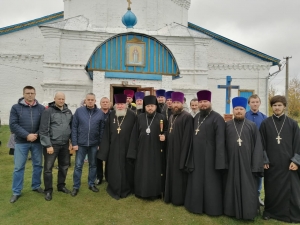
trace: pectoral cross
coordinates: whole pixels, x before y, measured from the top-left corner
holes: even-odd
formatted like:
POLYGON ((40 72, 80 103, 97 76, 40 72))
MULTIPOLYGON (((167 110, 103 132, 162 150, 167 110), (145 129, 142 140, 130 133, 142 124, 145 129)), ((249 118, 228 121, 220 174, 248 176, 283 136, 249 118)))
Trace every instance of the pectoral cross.
POLYGON ((131 0, 127 0, 128 4, 128 9, 131 9, 130 5, 132 4, 131 0))
POLYGON ((173 128, 172 127, 169 129, 169 132, 170 134, 173 128))
POLYGON ((121 128, 119 127, 117 128, 118 134, 119 134, 121 130, 121 128))
POLYGON ((278 144, 280 144, 280 141, 282 138, 281 139, 279 134, 276 139, 277 139, 278 144))
POLYGON ((198 127, 195 131, 196 132, 195 134, 196 136, 199 131, 200 131, 198 127))
POLYGON ((237 141, 239 144, 240 147, 241 145, 242 139, 241 141, 240 137, 237 141))

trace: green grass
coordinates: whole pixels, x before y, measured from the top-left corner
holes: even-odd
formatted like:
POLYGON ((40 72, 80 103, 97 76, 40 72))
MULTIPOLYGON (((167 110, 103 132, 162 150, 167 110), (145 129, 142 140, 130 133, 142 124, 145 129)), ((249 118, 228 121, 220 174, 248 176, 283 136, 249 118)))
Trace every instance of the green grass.
MULTIPOLYGON (((218 217, 211 217, 204 215, 198 215, 190 213, 182 207, 176 207, 170 204, 166 204, 160 200, 152 201, 143 200, 136 198, 132 195, 125 199, 115 200, 108 195, 105 190, 107 185, 106 182, 99 186, 100 192, 95 194, 89 190, 87 184, 87 176, 88 164, 85 163, 83 172, 82 185, 79 194, 75 197, 60 192, 54 191, 53 196, 53 200, 49 202, 45 201, 43 195, 31 191, 31 161, 28 161, 26 165, 24 187, 22 195, 16 203, 12 204, 9 201, 12 193, 11 191, 13 164, 13 157, 8 154, 8 149, 6 146, 9 136, 9 130, 7 125, 0 128, 0 139, 2 143, 0 150, 0 224, 3 225, 7 224, 11 225, 15 224, 22 225, 35 224, 39 225, 50 224, 70 224, 74 225, 79 224, 113 224, 111 225, 120 224, 140 224, 144 225, 157 224, 187 224, 191 225, 212 224, 224 224, 228 225, 241 224, 253 224, 253 222, 249 222, 241 221, 224 216, 218 217)), ((262 220, 260 215, 255 220, 255 224, 286 224, 281 222, 273 220, 267 221, 262 220)), ((70 167, 66 183, 68 188, 72 189, 72 180, 73 168, 70 167)), ((57 170, 54 169, 54 187, 56 187, 57 170)), ((72 158, 72 165, 74 165, 74 155, 72 158)))

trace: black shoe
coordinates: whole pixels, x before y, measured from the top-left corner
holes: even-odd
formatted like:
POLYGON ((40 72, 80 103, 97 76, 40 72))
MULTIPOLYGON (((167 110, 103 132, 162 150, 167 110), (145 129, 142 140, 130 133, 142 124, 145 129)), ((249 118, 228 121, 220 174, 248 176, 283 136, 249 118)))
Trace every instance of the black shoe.
POLYGON ((39 188, 32 190, 39 193, 44 193, 44 191, 40 186, 39 188))
POLYGON ((259 198, 259 202, 260 206, 264 206, 264 201, 261 200, 261 198, 259 198))
POLYGON ((94 192, 99 192, 99 189, 95 186, 89 186, 89 189, 93 191, 94 192))
POLYGON ((50 193, 46 193, 45 196, 45 200, 47 201, 51 201, 52 199, 52 194, 50 193))
POLYGON ((10 198, 10 203, 13 203, 17 201, 20 196, 21 195, 12 195, 11 200, 10 198))
POLYGON ((79 190, 80 189, 73 188, 73 189, 71 193, 72 196, 74 197, 78 194, 79 190))
POLYGON ((64 187, 57 190, 60 192, 62 192, 68 194, 72 192, 65 187, 64 187))

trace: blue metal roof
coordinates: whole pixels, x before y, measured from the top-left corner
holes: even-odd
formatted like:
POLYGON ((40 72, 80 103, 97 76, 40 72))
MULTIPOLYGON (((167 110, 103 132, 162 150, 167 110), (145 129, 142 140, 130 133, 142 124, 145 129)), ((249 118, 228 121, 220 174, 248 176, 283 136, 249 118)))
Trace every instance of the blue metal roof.
POLYGON ((17 24, 1 28, 0 29, 0 35, 2 35, 25 29, 31 27, 36 26, 49 22, 59 19, 63 18, 64 16, 64 11, 60 12, 46 16, 32 20, 17 24))
POLYGON ((272 62, 273 65, 278 65, 280 62, 280 60, 278 59, 263 53, 234 41, 217 34, 212 32, 208 30, 198 26, 194 24, 189 22, 187 27, 193 30, 198 31, 207 35, 217 40, 234 47, 245 52, 261 59, 265 61, 272 62))
POLYGON ((170 50, 163 44, 155 38, 144 34, 130 32, 130 33, 119 34, 112 37, 97 47, 88 61, 86 68, 92 79, 93 79, 91 71, 101 71, 144 75, 139 79, 145 79, 147 74, 149 75, 149 79, 155 75, 167 75, 178 76, 180 72, 176 60, 170 50), (133 51, 136 47, 139 50, 136 63, 133 60, 133 51))

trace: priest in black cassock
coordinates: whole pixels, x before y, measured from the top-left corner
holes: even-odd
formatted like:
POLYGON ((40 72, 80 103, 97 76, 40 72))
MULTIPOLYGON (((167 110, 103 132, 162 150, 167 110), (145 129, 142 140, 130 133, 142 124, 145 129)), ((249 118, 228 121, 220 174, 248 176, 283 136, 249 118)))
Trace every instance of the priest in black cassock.
POLYGON ((224 214, 230 216, 238 218, 236 219, 254 220, 258 212, 259 206, 257 195, 257 177, 263 175, 263 151, 260 134, 255 123, 245 118, 247 99, 243 97, 237 97, 232 99, 234 119, 227 122, 226 125, 226 149, 228 161, 228 172, 225 191, 224 206, 224 214))
POLYGON ((188 156, 191 149, 193 129, 193 117, 187 112, 183 110, 184 94, 180 92, 173 92, 171 96, 172 96, 172 101, 173 115, 169 119, 168 131, 167 138, 167 163, 166 178, 165 197, 164 199, 166 203, 171 203, 178 206, 184 204, 185 194, 186 194, 187 178, 188 173, 193 170, 193 160, 187 163, 188 156))
POLYGON ((227 169, 226 161, 225 142, 225 122, 222 116, 216 112, 212 110, 211 103, 211 92, 207 90, 201 90, 197 94, 200 112, 195 115, 194 122, 194 130, 192 135, 193 139, 193 149, 190 155, 194 161, 194 171, 188 175, 188 182, 185 203, 185 208, 192 213, 205 214, 213 216, 218 216, 223 214, 223 179, 222 179, 224 170, 227 169))
POLYGON ((133 102, 134 91, 130 89, 125 89, 123 93, 127 96, 126 102, 129 109, 133 111, 137 110, 136 109, 135 104, 133 102))
POLYGON ((135 113, 127 108, 126 101, 127 96, 123 94, 114 95, 116 105, 115 110, 111 112, 106 122, 105 128, 101 144, 98 153, 97 157, 102 160, 106 162, 107 176, 107 183, 108 181, 107 191, 113 198, 118 199, 127 197, 131 193, 133 189, 133 184, 134 166, 128 162, 126 158, 128 150, 131 132, 135 123, 136 117, 135 113))
POLYGON ((132 132, 127 157, 129 160, 134 161, 135 167, 134 185, 135 195, 138 197, 150 199, 155 199, 160 197, 164 191, 165 175, 165 154, 164 143, 167 130, 167 121, 161 113, 155 96, 146 96, 143 100, 144 109, 145 113, 141 113, 138 117, 132 132))
POLYGON ((167 107, 165 103, 166 102, 165 93, 166 91, 163 89, 158 89, 160 90, 156 90, 156 95, 159 107, 161 112, 165 110, 166 110, 167 107))
POLYGON ((270 100, 270 104, 274 114, 263 121, 260 128, 264 150, 265 176, 264 180, 265 198, 265 209, 262 217, 266 220, 270 218, 292 223, 300 223, 300 172, 298 167, 300 166, 300 134, 297 122, 284 114, 287 102, 285 97, 277 95, 270 100))
POLYGON ((161 112, 166 118, 168 120, 172 114, 172 101, 171 94, 174 92, 172 91, 167 91, 165 94, 166 101, 166 105, 167 107, 161 112))
POLYGON ((142 113, 143 111, 143 99, 145 95, 145 93, 143 92, 137 92, 135 93, 136 107, 135 114, 138 115, 142 113))

